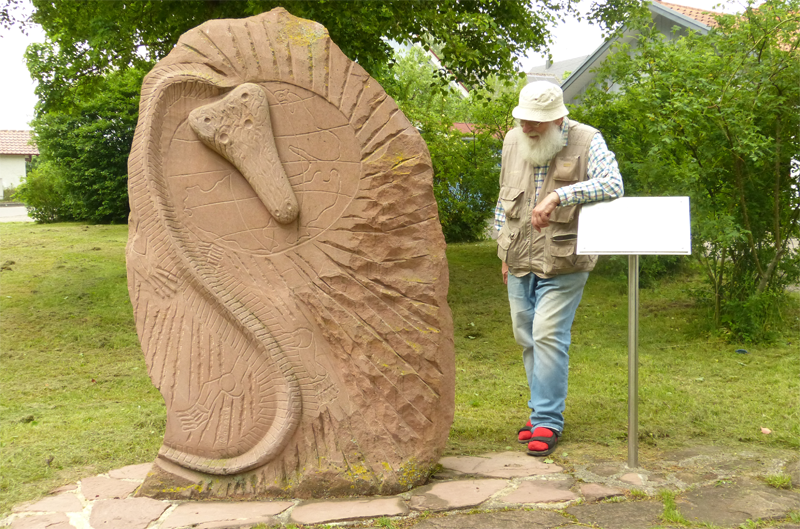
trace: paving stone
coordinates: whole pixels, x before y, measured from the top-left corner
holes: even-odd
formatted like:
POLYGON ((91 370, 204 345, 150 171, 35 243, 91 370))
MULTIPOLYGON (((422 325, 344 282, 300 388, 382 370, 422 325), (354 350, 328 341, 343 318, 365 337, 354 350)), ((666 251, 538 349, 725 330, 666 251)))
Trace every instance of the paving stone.
POLYGON ((174 529, 186 526, 190 526, 204 529, 214 527, 228 527, 233 522, 240 520, 251 524, 262 523, 269 525, 274 521, 273 516, 278 514, 293 506, 295 502, 281 501, 272 502, 236 502, 204 503, 192 502, 181 504, 172 512, 161 525, 161 529, 174 529))
POLYGON ((289 523, 302 524, 317 524, 366 518, 399 516, 408 514, 409 510, 405 503, 399 498, 393 498, 321 501, 305 502, 292 509, 289 519, 289 523))
POLYGON ((81 480, 81 492, 87 500, 120 499, 126 498, 138 488, 139 484, 135 482, 112 479, 98 476, 81 480))
POLYGON ((540 458, 534 458, 522 452, 503 452, 501 453, 490 453, 477 456, 458 456, 441 458, 440 463, 446 470, 458 473, 485 477, 506 478, 524 477, 550 474, 562 472, 563 468, 557 465, 543 463, 540 458))
POLYGON ((92 507, 90 518, 90 524, 93 529, 145 529, 150 523, 159 518, 171 504, 147 498, 130 498, 124 499, 98 500, 92 507))
POLYGON ((697 474, 690 472, 679 472, 675 474, 676 478, 684 483, 689 485, 696 484, 717 479, 718 475, 714 473, 697 474))
POLYGON ((110 471, 109 476, 116 479, 125 479, 144 480, 149 472, 153 465, 152 463, 142 463, 144 464, 131 465, 110 471))
POLYGON ((720 525, 732 525, 744 523, 748 519, 754 520, 763 519, 778 519, 787 515, 790 511, 800 509, 800 493, 776 489, 754 480, 741 478, 718 486, 706 486, 691 492, 680 498, 677 507, 680 513, 690 522, 720 525))
POLYGON ((767 460, 744 458, 740 458, 733 461, 719 464, 715 466, 715 469, 727 475, 764 474, 768 471, 771 461, 767 460))
POLYGON ((632 502, 589 504, 571 506, 566 509, 567 514, 574 516, 580 524, 592 525, 606 529, 647 529, 660 525, 659 518, 663 511, 663 504, 655 501, 636 501, 632 502))
POLYGON ((794 487, 800 487, 800 461, 795 461, 786 465, 784 472, 790 476, 794 487))
POLYGON ((9 529, 76 529, 69 522, 67 515, 63 513, 54 513, 56 514, 38 515, 19 518, 12 522, 9 529))
POLYGON ((560 479, 558 480, 545 480, 527 481, 521 482, 516 490, 498 499, 499 503, 512 504, 524 504, 564 502, 578 499, 579 495, 569 490, 574 482, 572 479, 560 479))
POLYGON ((587 470, 592 473, 598 476, 603 477, 609 477, 614 475, 620 473, 623 467, 623 463, 600 463, 602 464, 593 465, 588 467, 587 470))
POLYGON ((499 479, 479 479, 477 480, 467 480, 439 483, 418 488, 413 491, 409 504, 410 509, 421 511, 439 511, 471 507, 481 504, 494 494, 507 486, 509 481, 499 479))
POLYGON ((722 451, 714 447, 697 446, 683 449, 662 454, 662 459, 665 461, 672 461, 681 462, 701 456, 711 456, 718 455, 722 451))
POLYGON ((82 504, 75 494, 69 492, 47 497, 36 502, 17 506, 12 509, 13 512, 80 512, 83 508, 82 504))
POLYGON ((643 486, 644 482, 641 475, 636 473, 627 473, 620 477, 620 481, 621 481, 637 486, 643 486))
POLYGON ((569 519, 558 513, 551 511, 537 510, 539 511, 506 511, 476 514, 459 514, 427 519, 413 526, 413 529, 544 529, 577 527, 572 524, 569 519))
POLYGON ((619 489, 594 483, 589 483, 587 484, 582 484, 580 490, 582 495, 587 502, 593 502, 608 498, 620 496, 625 494, 619 489))

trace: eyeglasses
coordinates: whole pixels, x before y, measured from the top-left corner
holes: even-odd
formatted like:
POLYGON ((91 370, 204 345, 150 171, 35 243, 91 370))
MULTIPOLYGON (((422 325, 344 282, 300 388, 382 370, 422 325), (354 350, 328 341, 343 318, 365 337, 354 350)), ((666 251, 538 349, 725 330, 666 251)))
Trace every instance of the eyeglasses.
POLYGON ((520 124, 522 125, 527 124, 535 128, 537 128, 546 122, 542 122, 525 120, 520 120, 520 124))

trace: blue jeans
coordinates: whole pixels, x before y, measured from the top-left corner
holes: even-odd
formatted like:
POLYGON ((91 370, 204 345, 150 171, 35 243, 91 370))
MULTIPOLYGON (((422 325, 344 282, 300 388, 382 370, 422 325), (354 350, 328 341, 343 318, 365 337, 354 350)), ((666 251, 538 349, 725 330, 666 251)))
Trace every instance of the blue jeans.
POLYGON ((564 422, 563 414, 568 386, 568 369, 571 328, 589 272, 579 272, 543 279, 531 273, 523 277, 515 277, 509 273, 507 286, 514 336, 518 344, 523 347, 523 361, 530 391, 528 406, 532 411, 530 417, 533 427, 547 427, 559 433, 563 432, 564 422))

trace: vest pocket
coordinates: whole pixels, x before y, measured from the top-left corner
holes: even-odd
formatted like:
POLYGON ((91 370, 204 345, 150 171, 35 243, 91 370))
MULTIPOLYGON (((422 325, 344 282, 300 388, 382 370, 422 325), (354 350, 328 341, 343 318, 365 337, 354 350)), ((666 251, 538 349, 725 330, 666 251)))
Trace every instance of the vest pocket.
POLYGON ((578 207, 576 204, 571 206, 557 206, 551 215, 551 221, 559 223, 566 223, 571 222, 574 218, 578 207))
POLYGON ((511 246, 516 239, 519 233, 519 230, 513 231, 504 226, 498 235, 497 241, 498 247, 498 256, 502 261, 507 262, 508 253, 511 246))
POLYGON ((579 167, 580 169, 580 155, 576 156, 563 156, 555 158, 555 170, 553 176, 556 181, 555 189, 578 181, 580 176, 579 167))
POLYGON ((523 208, 522 204, 524 200, 524 190, 516 188, 509 187, 501 187, 499 196, 507 218, 519 218, 523 208))
POLYGON ((576 257, 577 233, 565 233, 552 236, 547 242, 545 248, 545 267, 548 262, 551 263, 550 270, 545 269, 544 272, 549 274, 567 271, 574 269, 576 264, 576 257))

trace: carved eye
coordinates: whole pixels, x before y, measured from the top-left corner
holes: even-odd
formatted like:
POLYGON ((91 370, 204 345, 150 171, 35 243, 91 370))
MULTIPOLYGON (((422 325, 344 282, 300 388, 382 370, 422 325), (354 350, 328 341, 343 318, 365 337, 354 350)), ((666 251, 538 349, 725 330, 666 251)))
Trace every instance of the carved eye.
POLYGON ((219 142, 223 144, 227 144, 229 140, 229 136, 227 134, 223 133, 219 135, 219 142))
POLYGON ((247 100, 249 97, 249 93, 245 92, 243 94, 242 92, 241 99, 243 100, 247 100))
POLYGON ((249 119, 248 119, 244 121, 244 127, 248 129, 252 128, 253 124, 253 121, 249 119))
POLYGON ((207 124, 211 122, 211 118, 209 117, 205 117, 203 121, 207 124))

